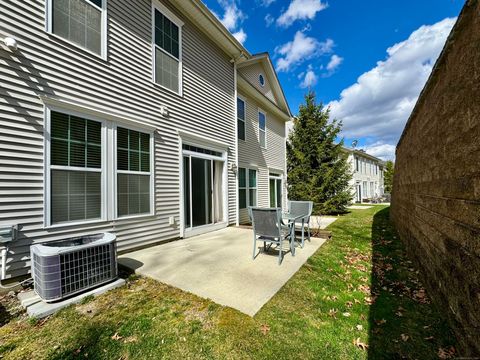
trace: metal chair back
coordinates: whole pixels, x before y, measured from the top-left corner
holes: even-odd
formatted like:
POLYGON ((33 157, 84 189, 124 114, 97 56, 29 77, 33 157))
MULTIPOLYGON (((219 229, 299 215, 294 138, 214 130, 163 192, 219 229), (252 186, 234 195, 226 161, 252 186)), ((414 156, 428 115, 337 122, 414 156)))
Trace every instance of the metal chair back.
POLYGON ((252 218, 252 224, 254 231, 257 236, 262 236, 266 237, 279 238, 281 237, 281 208, 265 208, 251 207, 250 210, 252 218))
POLYGON ((313 209, 313 202, 311 201, 289 201, 288 206, 288 210, 290 214, 295 215, 302 216, 300 215, 305 215, 306 220, 308 221, 312 213, 313 209))

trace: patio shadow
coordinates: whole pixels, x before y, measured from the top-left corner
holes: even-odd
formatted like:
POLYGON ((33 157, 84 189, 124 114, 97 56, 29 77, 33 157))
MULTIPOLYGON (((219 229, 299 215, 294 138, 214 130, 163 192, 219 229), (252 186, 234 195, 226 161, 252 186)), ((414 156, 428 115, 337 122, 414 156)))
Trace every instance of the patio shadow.
POLYGON ((369 340, 368 359, 403 358, 438 358, 437 354, 445 348, 447 352, 455 342, 454 338, 444 317, 430 301, 419 278, 419 273, 407 257, 403 245, 395 231, 389 217, 389 207, 375 213, 372 226, 372 248, 371 299, 372 303, 369 314, 369 340))

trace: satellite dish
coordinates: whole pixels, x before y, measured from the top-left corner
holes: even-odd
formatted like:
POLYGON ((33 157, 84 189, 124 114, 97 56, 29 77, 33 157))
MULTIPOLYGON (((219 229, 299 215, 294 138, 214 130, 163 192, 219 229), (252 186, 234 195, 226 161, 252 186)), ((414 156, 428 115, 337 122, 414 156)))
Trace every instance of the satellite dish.
POLYGON ((358 144, 358 140, 353 140, 351 144, 352 148, 355 149, 358 144))

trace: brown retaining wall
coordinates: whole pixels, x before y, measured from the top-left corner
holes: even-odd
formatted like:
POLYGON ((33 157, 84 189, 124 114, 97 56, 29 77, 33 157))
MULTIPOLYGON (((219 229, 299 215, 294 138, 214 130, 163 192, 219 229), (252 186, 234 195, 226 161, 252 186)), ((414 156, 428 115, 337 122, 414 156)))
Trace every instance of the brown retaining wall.
POLYGON ((460 345, 460 353, 465 356, 480 356, 480 0, 469 0, 466 4, 424 89, 408 122, 397 148, 391 214, 401 238, 406 244, 408 252, 422 272, 424 282, 434 302, 448 315, 460 345))

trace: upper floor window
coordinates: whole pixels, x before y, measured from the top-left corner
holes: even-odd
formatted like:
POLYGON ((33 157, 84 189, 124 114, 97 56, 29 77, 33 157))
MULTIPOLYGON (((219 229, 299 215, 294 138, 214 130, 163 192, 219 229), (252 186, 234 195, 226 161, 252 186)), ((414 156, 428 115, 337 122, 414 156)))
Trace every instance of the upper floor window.
POLYGON ((176 93, 181 94, 181 75, 182 71, 181 48, 181 29, 184 24, 167 9, 159 3, 155 3, 158 8, 154 8, 154 79, 156 83, 176 93))
POLYGON ((262 148, 266 148, 266 114, 262 112, 259 109, 258 116, 259 135, 259 139, 260 145, 262 148))
POLYGON ((47 12, 48 16, 47 23, 47 30, 52 33, 87 50, 105 58, 106 52, 106 0, 48 0, 47 5, 47 12))
POLYGON ((265 80, 263 74, 260 74, 259 77, 259 83, 263 88, 265 85, 265 80))
POLYGON ((237 98, 237 133, 238 139, 243 140, 245 140, 245 122, 246 110, 245 101, 240 98, 237 98))
POLYGON ((356 172, 359 172, 359 158, 357 157, 355 157, 355 168, 356 172))

